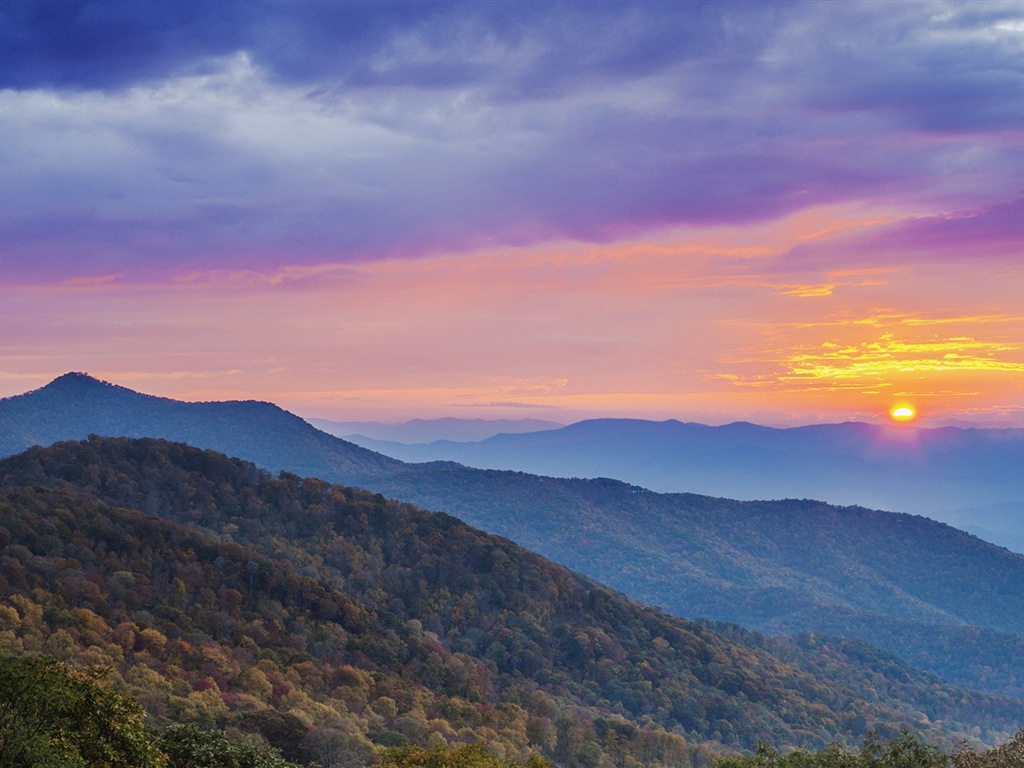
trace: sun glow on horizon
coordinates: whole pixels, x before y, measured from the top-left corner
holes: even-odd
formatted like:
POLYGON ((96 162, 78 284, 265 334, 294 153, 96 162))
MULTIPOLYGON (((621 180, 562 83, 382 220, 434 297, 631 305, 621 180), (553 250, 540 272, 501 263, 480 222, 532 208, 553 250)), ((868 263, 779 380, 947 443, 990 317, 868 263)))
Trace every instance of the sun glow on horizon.
POLYGON ((890 411, 890 415, 893 420, 899 422, 908 422, 913 420, 917 415, 916 410, 911 406, 905 404, 901 404, 893 407, 890 411))

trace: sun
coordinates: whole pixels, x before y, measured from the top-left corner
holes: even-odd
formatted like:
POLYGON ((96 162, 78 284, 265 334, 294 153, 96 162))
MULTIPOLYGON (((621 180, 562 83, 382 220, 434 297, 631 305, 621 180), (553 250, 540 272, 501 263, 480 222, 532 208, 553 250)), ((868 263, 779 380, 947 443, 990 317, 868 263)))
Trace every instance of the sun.
POLYGON ((908 422, 913 420, 917 414, 915 409, 911 406, 904 404, 900 404, 893 407, 890 411, 890 415, 893 420, 899 422, 908 422))

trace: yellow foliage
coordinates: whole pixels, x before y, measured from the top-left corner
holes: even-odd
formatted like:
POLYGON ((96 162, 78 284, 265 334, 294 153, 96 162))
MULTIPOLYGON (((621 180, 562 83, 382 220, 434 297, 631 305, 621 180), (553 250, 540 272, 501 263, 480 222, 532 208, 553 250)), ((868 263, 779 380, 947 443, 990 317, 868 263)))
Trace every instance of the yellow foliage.
POLYGON ((268 702, 272 694, 273 688, 265 673, 258 667, 251 667, 244 670, 238 677, 238 681, 244 691, 264 702, 268 702))
POLYGON ((0 605, 0 630, 17 631, 21 625, 21 618, 17 611, 13 607, 5 605, 0 605))

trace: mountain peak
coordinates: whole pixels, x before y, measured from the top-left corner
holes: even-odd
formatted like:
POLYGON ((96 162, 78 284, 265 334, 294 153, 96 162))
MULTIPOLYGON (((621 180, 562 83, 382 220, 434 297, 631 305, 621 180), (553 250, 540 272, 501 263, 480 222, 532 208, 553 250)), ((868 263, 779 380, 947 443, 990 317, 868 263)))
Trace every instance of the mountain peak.
POLYGON ((65 395, 77 392, 97 391, 108 388, 119 388, 114 385, 95 378, 84 372, 68 372, 56 378, 42 386, 25 392, 19 395, 14 395, 2 399, 6 401, 22 401, 26 398, 34 398, 40 395, 65 395))
POLYGON ((56 378, 42 387, 26 394, 27 395, 36 395, 68 397, 118 393, 125 394, 141 395, 127 388, 101 380, 83 372, 69 372, 56 378))
POLYGON ((311 476, 329 475, 344 468, 361 478, 401 463, 320 432, 299 417, 271 403, 257 401, 185 402, 143 393, 78 372, 70 372, 56 378, 44 387, 0 401, 0 456, 16 453, 34 445, 47 445, 60 440, 81 440, 92 434, 116 437, 156 437, 237 455, 271 470, 287 469, 311 476))
POLYGON ((102 381, 84 372, 68 372, 56 378, 42 388, 77 386, 92 386, 96 385, 115 386, 107 382, 102 381))

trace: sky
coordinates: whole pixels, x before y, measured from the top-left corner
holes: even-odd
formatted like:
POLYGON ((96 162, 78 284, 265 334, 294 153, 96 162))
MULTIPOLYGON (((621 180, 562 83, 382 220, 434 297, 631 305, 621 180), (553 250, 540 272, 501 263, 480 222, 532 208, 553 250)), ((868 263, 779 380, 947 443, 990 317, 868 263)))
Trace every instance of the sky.
POLYGON ((398 421, 413 417, 540 418, 567 422, 601 416, 783 425, 883 419, 894 404, 911 404, 924 422, 1024 426, 1024 2, 729 2, 266 2, 262 0, 83 2, 5 0, 0 6, 0 397, 28 391, 72 370, 149 393, 188 400, 260 399, 309 417, 398 421))

